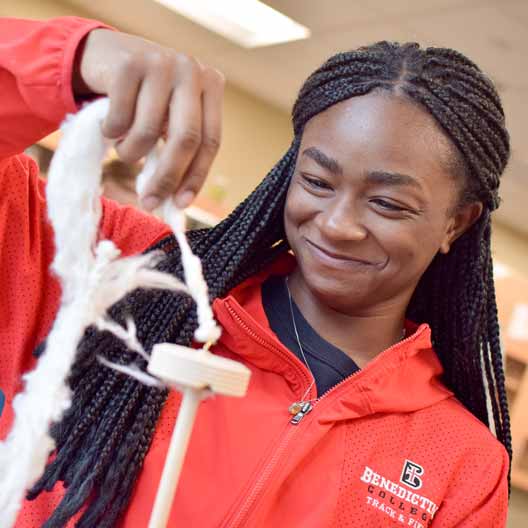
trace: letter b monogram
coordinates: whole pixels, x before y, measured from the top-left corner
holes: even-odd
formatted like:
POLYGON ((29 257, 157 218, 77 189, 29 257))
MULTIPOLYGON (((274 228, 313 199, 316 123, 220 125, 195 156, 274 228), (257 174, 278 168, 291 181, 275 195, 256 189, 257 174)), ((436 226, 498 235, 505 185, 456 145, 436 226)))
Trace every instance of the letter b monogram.
POLYGON ((411 461, 407 460, 406 459, 403 469, 400 481, 414 489, 418 489, 422 487, 422 480, 419 476, 423 475, 424 471, 423 467, 411 461))

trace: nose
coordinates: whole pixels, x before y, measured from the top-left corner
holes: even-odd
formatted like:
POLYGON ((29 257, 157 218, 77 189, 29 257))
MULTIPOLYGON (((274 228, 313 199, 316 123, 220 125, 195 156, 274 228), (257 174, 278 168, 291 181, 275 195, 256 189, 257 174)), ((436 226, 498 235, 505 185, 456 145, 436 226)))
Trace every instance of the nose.
POLYGON ((367 230, 361 220, 360 215, 350 200, 342 200, 337 203, 333 203, 324 211, 318 215, 317 222, 320 233, 326 239, 333 242, 346 241, 360 241, 366 239, 368 234, 367 230))

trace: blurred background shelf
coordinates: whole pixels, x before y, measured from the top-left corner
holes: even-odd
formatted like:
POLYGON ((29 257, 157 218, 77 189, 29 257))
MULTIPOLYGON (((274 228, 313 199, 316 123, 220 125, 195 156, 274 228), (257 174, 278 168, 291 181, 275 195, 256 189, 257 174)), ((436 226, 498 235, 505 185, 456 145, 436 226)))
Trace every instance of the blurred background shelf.
POLYGON ((510 272, 496 279, 496 283, 505 365, 505 381, 509 405, 512 434, 513 457, 512 464, 512 484, 522 490, 528 492, 528 341, 526 334, 528 330, 528 281, 523 277, 510 272))

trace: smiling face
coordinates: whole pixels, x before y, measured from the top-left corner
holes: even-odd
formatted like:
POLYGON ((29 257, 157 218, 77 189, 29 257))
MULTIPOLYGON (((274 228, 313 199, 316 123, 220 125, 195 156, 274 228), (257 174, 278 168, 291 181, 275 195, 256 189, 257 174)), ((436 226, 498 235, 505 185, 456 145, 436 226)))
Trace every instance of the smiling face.
POLYGON ((438 251, 448 252, 450 245, 480 214, 480 208, 474 205, 456 214, 452 213, 459 194, 460 180, 456 178, 452 166, 454 148, 430 115, 417 105, 400 96, 386 93, 374 92, 367 95, 349 99, 333 106, 312 118, 304 129, 295 171, 288 193, 284 215, 286 235, 298 262, 296 278, 303 288, 324 305, 344 313, 369 313, 385 306, 398 305, 404 311, 420 278, 438 251))

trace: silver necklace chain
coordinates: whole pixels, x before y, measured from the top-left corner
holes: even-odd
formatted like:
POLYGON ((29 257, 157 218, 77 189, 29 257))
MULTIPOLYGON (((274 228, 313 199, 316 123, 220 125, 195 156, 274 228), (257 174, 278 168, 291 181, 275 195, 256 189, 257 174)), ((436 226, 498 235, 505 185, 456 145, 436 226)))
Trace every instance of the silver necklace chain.
MULTIPOLYGON (((301 400, 292 404, 289 409, 290 414, 295 415, 290 422, 297 425, 304 415, 311 411, 312 407, 311 402, 316 399, 307 400, 305 399, 310 392, 315 383, 315 377, 305 355, 299 336, 296 323, 293 306, 293 302, 288 280, 290 279, 286 275, 285 281, 289 302, 291 317, 297 342, 302 358, 312 377, 312 381, 302 397, 301 400)), ((406 332, 404 326, 400 340, 401 342, 406 336, 406 332)))
POLYGON ((305 364, 309 371, 312 377, 312 381, 311 383, 303 395, 300 402, 295 403, 302 404, 307 401, 305 399, 311 390, 315 383, 315 379, 314 375, 306 358, 299 336, 295 319, 293 305, 292 296, 289 287, 288 278, 290 277, 286 276, 285 280, 288 296, 291 316, 294 330, 298 346, 305 364))

